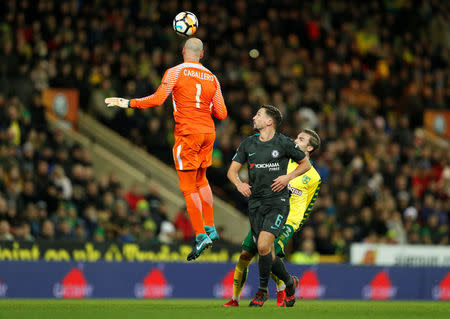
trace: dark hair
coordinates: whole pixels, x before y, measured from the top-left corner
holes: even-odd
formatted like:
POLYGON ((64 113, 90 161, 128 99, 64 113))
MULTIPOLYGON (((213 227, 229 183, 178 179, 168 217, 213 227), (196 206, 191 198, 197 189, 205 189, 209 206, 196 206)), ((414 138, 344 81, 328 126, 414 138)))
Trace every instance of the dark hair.
POLYGON ((309 145, 311 145, 314 149, 309 153, 313 153, 316 150, 320 149, 321 141, 319 136, 314 130, 308 129, 302 129, 301 132, 303 132, 309 135, 310 137, 309 141, 309 145))
POLYGON ((270 105, 263 105, 259 108, 264 108, 266 112, 267 115, 273 119, 275 129, 277 129, 281 123, 282 121, 282 115, 279 109, 274 106, 270 105))

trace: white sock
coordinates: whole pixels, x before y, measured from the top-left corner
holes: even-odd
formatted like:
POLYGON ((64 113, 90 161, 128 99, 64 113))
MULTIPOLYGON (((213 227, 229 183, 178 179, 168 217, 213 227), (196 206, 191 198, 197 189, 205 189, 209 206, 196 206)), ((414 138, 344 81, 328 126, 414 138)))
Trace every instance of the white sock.
POLYGON ((286 286, 284 283, 278 287, 277 285, 277 291, 283 291, 286 287, 286 286))
POLYGON ((234 296, 233 295, 232 300, 236 300, 238 303, 240 301, 240 297, 236 297, 234 296))

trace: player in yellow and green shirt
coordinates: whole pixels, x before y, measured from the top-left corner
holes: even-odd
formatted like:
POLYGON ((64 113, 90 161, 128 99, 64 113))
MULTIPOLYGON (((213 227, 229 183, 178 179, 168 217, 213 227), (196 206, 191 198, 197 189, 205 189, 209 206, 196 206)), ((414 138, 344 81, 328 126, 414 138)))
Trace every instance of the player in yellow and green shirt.
MULTIPOLYGON (((275 240, 275 253, 281 257, 285 256, 284 249, 288 242, 293 236, 295 232, 299 230, 309 215, 318 196, 321 182, 320 176, 313 166, 305 173, 297 177, 290 181, 288 187, 290 194, 290 208, 288 217, 281 234, 275 240)), ((234 272, 233 293, 232 299, 223 306, 227 307, 239 306, 240 295, 247 278, 248 267, 252 259, 258 252, 257 247, 250 231, 244 240, 242 246, 242 251, 234 272)), ((304 129, 298 135, 295 142, 308 158, 312 152, 320 148, 320 138, 316 132, 308 129, 304 129)), ((285 285, 281 280, 272 275, 277 285, 277 305, 282 306, 285 296, 284 291, 285 285)), ((293 171, 297 166, 296 162, 291 160, 288 165, 287 173, 293 171)))

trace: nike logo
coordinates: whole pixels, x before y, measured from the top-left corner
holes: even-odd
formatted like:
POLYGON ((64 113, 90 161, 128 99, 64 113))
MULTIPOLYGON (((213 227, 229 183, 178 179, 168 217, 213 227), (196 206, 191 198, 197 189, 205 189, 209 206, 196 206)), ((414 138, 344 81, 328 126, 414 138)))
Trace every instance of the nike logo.
POLYGON ((204 246, 205 242, 204 240, 201 244, 196 246, 196 249, 199 250, 204 246))
POLYGON ((256 153, 249 153, 249 156, 252 156, 256 153))

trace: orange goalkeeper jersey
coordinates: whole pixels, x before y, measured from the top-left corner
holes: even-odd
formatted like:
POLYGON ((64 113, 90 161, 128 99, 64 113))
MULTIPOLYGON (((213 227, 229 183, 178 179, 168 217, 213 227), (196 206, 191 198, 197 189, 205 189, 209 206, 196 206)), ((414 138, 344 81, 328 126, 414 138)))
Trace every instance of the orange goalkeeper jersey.
POLYGON ((138 99, 132 99, 130 102, 130 107, 137 108, 147 108, 157 106, 163 104, 169 94, 172 93, 173 111, 175 122, 175 135, 184 135, 200 133, 215 133, 214 123, 211 114, 218 119, 223 120, 227 115, 227 111, 221 91, 219 82, 215 76, 206 68, 202 64, 194 62, 185 62, 169 69, 165 73, 159 87, 155 93, 149 96, 138 99))

